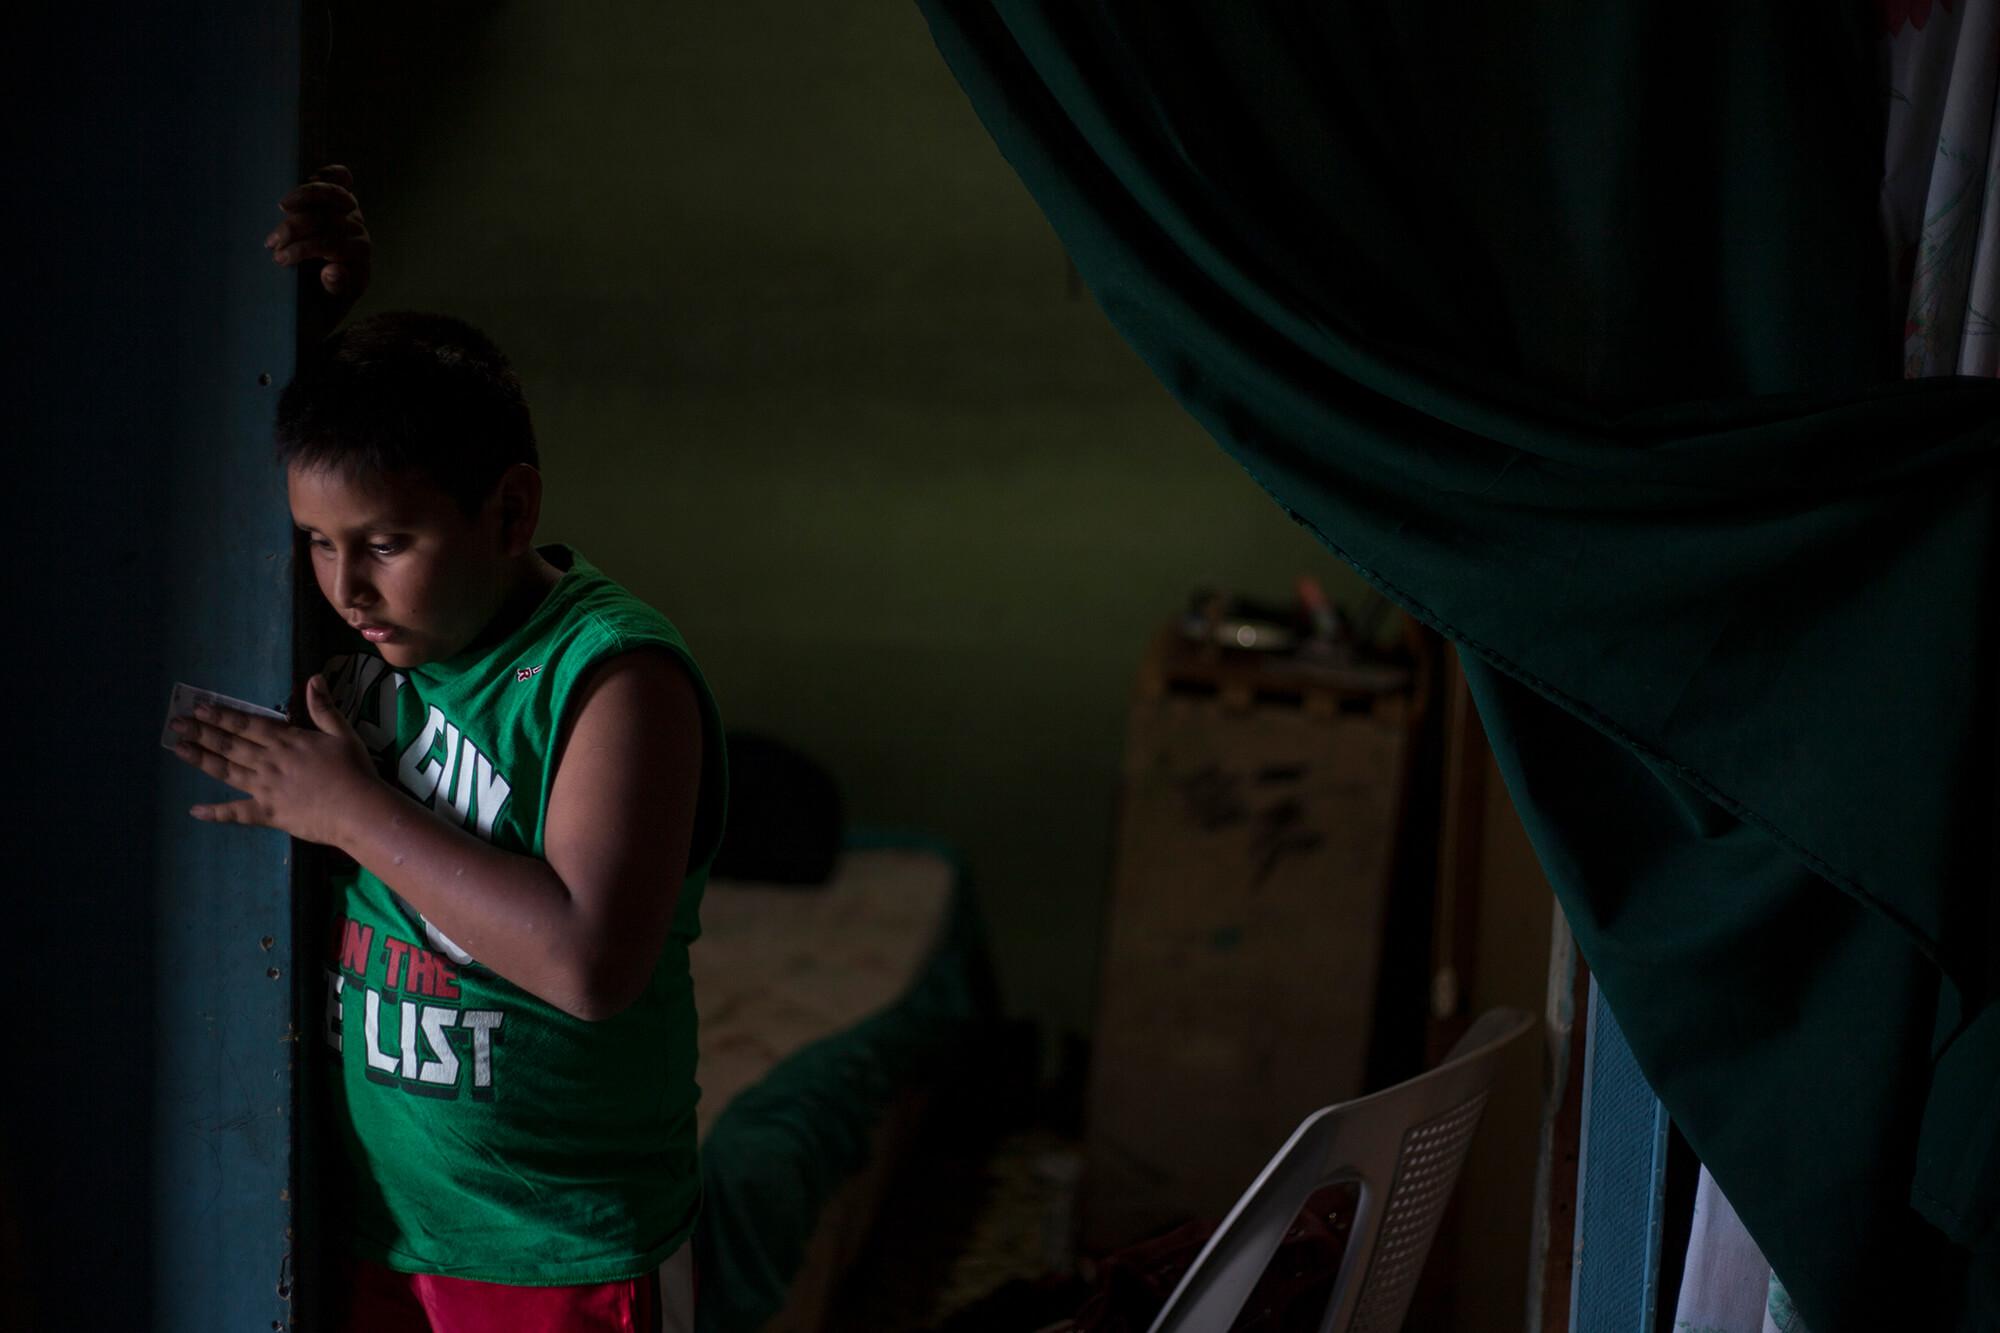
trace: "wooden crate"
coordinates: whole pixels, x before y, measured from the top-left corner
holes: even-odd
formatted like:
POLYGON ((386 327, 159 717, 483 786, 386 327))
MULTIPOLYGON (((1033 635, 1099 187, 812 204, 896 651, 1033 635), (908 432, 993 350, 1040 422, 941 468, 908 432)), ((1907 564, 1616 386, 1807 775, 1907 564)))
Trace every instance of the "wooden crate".
POLYGON ((1189 646, 1169 629, 1157 638, 1140 673, 1130 716, 1089 1094, 1081 1241, 1087 1251, 1102 1252, 1193 1217, 1219 1218, 1306 1113, 1361 1092, 1374 1010, 1382 926, 1413 719, 1409 672, 1317 670, 1284 660, 1189 646))

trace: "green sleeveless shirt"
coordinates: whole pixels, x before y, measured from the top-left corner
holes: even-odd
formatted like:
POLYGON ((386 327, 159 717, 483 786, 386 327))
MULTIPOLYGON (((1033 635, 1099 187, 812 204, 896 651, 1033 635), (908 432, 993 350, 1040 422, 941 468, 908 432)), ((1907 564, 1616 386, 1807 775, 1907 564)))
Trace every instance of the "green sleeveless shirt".
POLYGON ((553 1007, 471 959, 371 872, 357 867, 338 878, 328 959, 325 1037, 339 1064, 332 1084, 333 1119, 348 1151, 347 1202, 356 1254, 394 1269, 521 1285, 565 1285, 621 1280, 653 1269, 689 1236, 700 1198, 696 1134, 696 1023, 688 961, 707 873, 721 837, 726 788, 723 734, 714 698, 673 624, 564 547, 543 550, 565 572, 536 610, 501 642, 403 673, 371 653, 335 658, 326 671, 336 699, 392 784, 442 818, 509 852, 541 857, 556 738, 570 695, 589 668, 616 654, 647 647, 671 652, 696 683, 705 730, 695 837, 669 936, 647 989, 633 1006, 606 1020, 587 1023, 553 1007))

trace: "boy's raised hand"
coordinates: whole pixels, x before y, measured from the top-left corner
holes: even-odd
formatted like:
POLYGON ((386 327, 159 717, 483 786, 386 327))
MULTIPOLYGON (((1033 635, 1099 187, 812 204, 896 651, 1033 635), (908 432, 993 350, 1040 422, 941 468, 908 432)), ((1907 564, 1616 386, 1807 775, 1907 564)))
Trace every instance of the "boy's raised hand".
POLYGON ((368 798, 384 789, 366 748, 334 702, 322 677, 315 676, 307 683, 307 707, 314 726, 310 729, 203 704, 192 718, 178 718, 170 725, 183 738, 174 750, 185 762, 247 794, 244 800, 192 806, 189 814, 206 821, 278 828, 304 841, 335 845, 347 818, 368 798))
POLYGON ((343 165, 325 165, 277 203, 285 217, 263 242, 278 265, 289 267, 307 261, 323 261, 319 284, 337 306, 336 319, 358 299, 367 286, 372 271, 372 243, 353 188, 353 174, 343 165))

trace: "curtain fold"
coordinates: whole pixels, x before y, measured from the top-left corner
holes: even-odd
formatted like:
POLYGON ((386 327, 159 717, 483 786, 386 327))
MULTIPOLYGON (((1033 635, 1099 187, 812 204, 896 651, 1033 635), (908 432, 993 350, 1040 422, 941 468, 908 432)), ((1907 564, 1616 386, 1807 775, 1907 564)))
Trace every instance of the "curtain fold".
POLYGON ((1904 383, 1879 216, 1885 98, 1877 16, 1859 6, 1807 14, 1769 2, 1709 11, 1496 1, 1480 7, 1043 5, 921 0, 940 51, 1109 316, 1167 387, 1294 519, 1401 605, 1455 641, 1513 798, 1579 940, 1648 1075, 1818 1333, 1931 1311, 1935 1328, 1993 1320, 1999 1048, 1992 997, 1996 721, 1993 569, 2000 385, 1967 377, 1904 383))

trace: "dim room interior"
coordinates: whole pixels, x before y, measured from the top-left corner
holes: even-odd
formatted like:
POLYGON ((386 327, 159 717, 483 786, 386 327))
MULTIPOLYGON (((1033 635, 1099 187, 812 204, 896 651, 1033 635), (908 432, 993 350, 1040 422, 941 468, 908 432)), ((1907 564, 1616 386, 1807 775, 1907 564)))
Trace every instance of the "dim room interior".
MULTIPOLYGON (((103 595, 36 614, 68 646, 105 780, 161 795, 106 838, 48 782, 16 801, 27 869, 74 898, 23 902, 19 939, 103 920, 102 954, 140 989, 74 1000, 61 1040, 102 1033, 104 1057, 5 1121, 3 1326, 64 1328, 78 1242, 115 1197, 113 1327, 331 1327, 321 1074, 303 1058, 325 884, 277 838, 216 848, 182 827, 197 780, 116 747, 157 725, 156 677, 264 699, 340 634, 294 577, 268 423, 293 355, 327 330, 314 270, 277 274, 254 245, 279 193, 326 162, 349 169, 375 249, 362 314, 448 311, 504 347, 527 390, 547 488, 538 540, 567 543, 674 622, 699 656, 730 738, 729 815, 690 957, 699 1022, 699 1328, 714 1333, 1689 1329, 1840 1333, 1903 1301, 1914 1329, 1971 1327, 1996 1290, 1990 961, 1990 769, 1990 597, 1985 503, 2000 420, 1986 298, 2000 293, 2000 144, 1991 133, 2000 24, 1981 5, 1871 5, 1815 28, 1750 7, 1702 41, 1639 21, 1465 18, 1464 48, 1418 57, 1445 29, 1384 13, 1144 22, 1106 6, 565 6, 365 1, 145 19, 109 47, 58 23, 37 48, 60 73, 23 160, 53 192, 17 308, 48 311, 22 377, 24 456, 16 527, 103 595), (1691 148, 1561 113, 1570 101, 1664 124, 1637 68, 1698 53, 1736 93, 1688 121, 1691 148), (1391 134, 1381 109, 1428 78, 1494 99, 1546 75, 1558 51, 1613 53, 1535 108, 1483 121, 1428 100, 1391 134), (128 195, 164 218, 153 253, 93 274, 82 253, 114 249, 128 195), (1841 128, 1881 55, 1898 101, 1887 130, 1841 128), (1321 287, 1296 259, 1324 217, 1346 264, 1321 287), (1449 168, 1462 216, 1396 212, 1449 168), (1907 1282, 1839 1261, 1844 1244, 1905 1266, 1907 1282), (1874 1220, 1841 1231, 1824 1203, 1847 1190, 1874 1220), (139 459, 120 438, 150 419, 167 443, 139 459), (1526 221, 1509 190, 1572 212, 1526 221), (101 885, 151 885, 143 911, 101 885), (89 313, 140 309, 108 335, 89 313)), ((26 724, 33 772, 80 773, 54 709, 26 724)), ((12 977, 24 1004, 69 982, 44 958, 12 977)))

